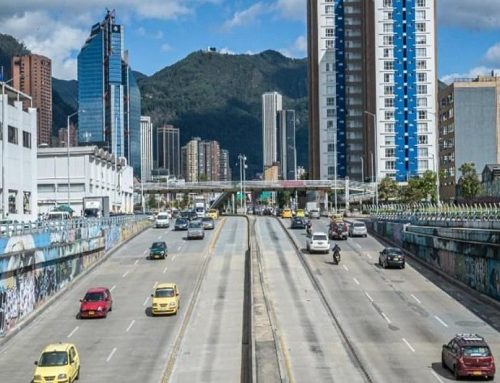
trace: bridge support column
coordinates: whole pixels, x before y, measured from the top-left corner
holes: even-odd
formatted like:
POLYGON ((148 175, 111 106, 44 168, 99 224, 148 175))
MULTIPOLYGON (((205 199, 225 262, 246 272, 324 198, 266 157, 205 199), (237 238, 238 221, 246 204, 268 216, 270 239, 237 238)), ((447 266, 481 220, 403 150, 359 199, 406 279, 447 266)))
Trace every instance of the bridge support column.
POLYGON ((349 179, 347 176, 345 179, 345 207, 346 211, 349 210, 350 205, 349 202, 350 197, 349 192, 349 179))
POLYGON ((233 193, 231 194, 232 210, 232 214, 236 214, 235 203, 235 194, 233 193))

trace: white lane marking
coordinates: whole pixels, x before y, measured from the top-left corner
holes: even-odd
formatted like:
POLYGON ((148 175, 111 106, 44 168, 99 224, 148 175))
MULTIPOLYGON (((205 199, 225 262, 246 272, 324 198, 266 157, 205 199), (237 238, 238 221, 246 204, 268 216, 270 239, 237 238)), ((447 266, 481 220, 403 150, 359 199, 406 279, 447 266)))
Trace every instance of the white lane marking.
POLYGON ((354 282, 358 285, 360 285, 360 282, 355 278, 353 278, 354 282))
POLYGON ((132 320, 128 327, 127 326, 126 332, 129 332, 130 328, 131 329, 135 322, 135 320, 132 320))
POLYGON ((381 314, 387 322, 389 324, 391 324, 391 321, 388 317, 384 312, 381 312, 381 314))
POLYGON ((150 297, 148 297, 150 296, 146 297, 145 302, 144 300, 143 306, 147 306, 146 305, 148 302, 150 297))
POLYGON ((115 346, 109 355, 106 360, 106 362, 109 362, 117 350, 117 349, 115 346))
POLYGON ((342 265, 345 271, 349 271, 348 267, 346 265, 342 265))
POLYGON ((417 303, 421 304, 421 302, 415 295, 411 294, 411 296, 417 303))
POLYGON ((67 338, 71 338, 74 333, 76 333, 76 332, 79 328, 79 326, 77 326, 68 334, 67 338))
POLYGON ((122 276, 122 278, 124 278, 129 274, 130 270, 126 271, 122 276))
POLYGON ((161 239, 162 236, 160 234, 157 238, 157 239, 161 239))
POLYGON ((183 246, 178 246, 177 250, 180 251, 182 247, 183 246))
POLYGON ((361 249, 361 245, 359 243, 355 242, 355 246, 359 248, 360 249, 361 249))
POLYGON ((134 264, 135 265, 137 265, 139 261, 139 259, 137 259, 134 264))
POLYGON ((435 315, 434 314, 434 318, 441 323, 444 327, 448 328, 448 326, 442 319, 435 315))
POLYGON ((174 254, 172 258, 172 261, 175 261, 175 259, 177 255, 178 254, 174 254))
POLYGON ((112 292, 116 287, 116 285, 114 285, 110 288, 110 292, 112 292))
POLYGON ((432 371, 431 372, 432 374, 438 382, 443 383, 445 382, 438 376, 436 372, 432 371))
POLYGON ((364 254, 370 259, 372 259, 372 256, 370 254, 366 253, 364 254))
POLYGON ((408 347, 412 352, 415 352, 415 350, 409 342, 404 338, 402 338, 403 341, 408 347))
POLYGON ((155 281, 153 288, 154 290, 158 284, 158 281, 155 281))
POLYGON ((143 254, 147 254, 148 250, 146 250, 148 249, 144 250, 143 254))
POLYGON ((167 271, 168 267, 165 267, 163 271, 163 273, 164 275, 167 271))
POLYGON ((365 291, 366 292, 364 292, 368 299, 373 303, 374 301, 372 297, 365 291))

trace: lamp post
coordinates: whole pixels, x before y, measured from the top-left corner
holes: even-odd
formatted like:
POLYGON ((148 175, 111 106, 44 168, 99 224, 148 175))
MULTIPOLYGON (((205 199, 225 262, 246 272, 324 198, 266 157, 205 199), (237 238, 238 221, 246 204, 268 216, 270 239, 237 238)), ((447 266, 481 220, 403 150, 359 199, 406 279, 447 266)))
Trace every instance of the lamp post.
POLYGON ((67 116, 67 188, 68 186, 67 195, 67 204, 69 208, 70 206, 70 120, 74 115, 78 114, 78 111, 75 112, 67 116))
POLYGON ((433 170, 436 174, 436 201, 438 208, 440 205, 440 190, 439 171, 439 167, 437 162, 440 159, 438 158, 436 162, 436 159, 434 153, 431 153, 431 155, 433 163, 433 170))
POLYGON ((337 168, 338 164, 337 155, 337 136, 335 133, 334 152, 334 212, 337 213, 338 205, 337 207, 338 202, 337 189, 337 168))
POLYGON ((364 111, 364 113, 372 117, 373 118, 374 140, 374 148, 375 156, 372 151, 372 182, 375 181, 375 203, 378 210, 378 169, 375 168, 375 164, 374 160, 377 159, 378 161, 378 148, 377 143, 378 139, 377 124, 377 115, 368 111, 364 111))
POLYGON ((246 166, 247 168, 246 162, 247 158, 244 154, 240 154, 238 155, 240 170, 240 179, 241 183, 240 186, 241 198, 242 198, 241 202, 241 206, 244 210, 244 214, 246 214, 246 204, 245 189, 245 185, 244 185, 246 177, 246 166))

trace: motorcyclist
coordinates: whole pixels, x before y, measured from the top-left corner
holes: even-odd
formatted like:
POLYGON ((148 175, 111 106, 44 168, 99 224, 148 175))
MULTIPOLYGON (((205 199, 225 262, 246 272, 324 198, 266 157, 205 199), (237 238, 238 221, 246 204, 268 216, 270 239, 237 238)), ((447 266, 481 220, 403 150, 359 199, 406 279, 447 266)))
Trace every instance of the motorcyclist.
POLYGON ((306 231, 308 235, 311 235, 312 233, 312 222, 309 218, 306 224, 306 231))
POLYGON ((334 247, 332 247, 333 257, 333 263, 338 264, 340 261, 340 250, 341 250, 337 243, 336 245, 335 243, 334 247))

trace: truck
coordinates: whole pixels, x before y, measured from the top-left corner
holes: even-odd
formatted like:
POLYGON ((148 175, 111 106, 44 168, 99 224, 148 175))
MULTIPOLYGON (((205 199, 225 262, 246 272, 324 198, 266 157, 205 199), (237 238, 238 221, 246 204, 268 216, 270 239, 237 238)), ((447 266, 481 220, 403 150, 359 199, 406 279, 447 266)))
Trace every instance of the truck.
POLYGON ((205 217, 206 215, 206 205, 205 198, 202 196, 195 196, 194 199, 194 210, 195 210, 198 217, 201 218, 205 217))
POLYGON ((83 216, 87 218, 94 218, 109 217, 110 210, 109 209, 109 196, 95 196, 91 197, 83 197, 83 216))
POLYGON ((315 218, 319 219, 320 217, 320 213, 318 203, 314 201, 311 201, 306 203, 306 210, 309 218, 315 218))

